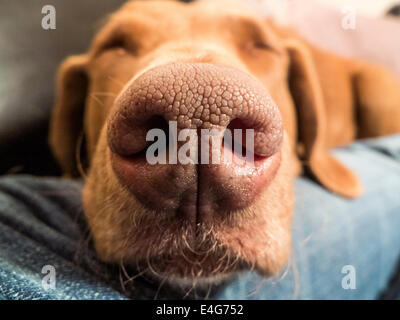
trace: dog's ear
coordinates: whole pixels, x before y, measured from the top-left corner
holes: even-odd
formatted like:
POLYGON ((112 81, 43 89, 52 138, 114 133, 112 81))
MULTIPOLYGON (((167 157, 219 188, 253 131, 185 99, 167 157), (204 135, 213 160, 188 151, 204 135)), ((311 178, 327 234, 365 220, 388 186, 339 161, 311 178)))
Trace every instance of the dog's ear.
POLYGON ((353 64, 355 65, 352 75, 352 80, 355 105, 356 103, 358 137, 363 138, 374 137, 393 134, 400 132, 400 83, 398 77, 385 68, 369 62, 359 61, 355 60, 353 64))
POLYGON ((288 38, 285 41, 285 45, 289 54, 290 60, 289 74, 288 78, 290 90, 296 107, 298 122, 298 136, 299 142, 302 147, 302 157, 307 167, 320 183, 330 190, 338 194, 350 197, 354 197, 359 196, 362 192, 362 187, 356 175, 336 159, 330 154, 325 141, 327 125, 326 111, 323 94, 316 67, 309 48, 301 40, 288 38))
POLYGON ((87 60, 86 56, 81 56, 74 56, 67 59, 62 63, 58 73, 56 99, 50 122, 49 142, 54 155, 60 166, 64 174, 68 176, 79 176, 76 158, 79 139, 83 129, 83 116, 88 84, 87 74, 85 68, 87 60))

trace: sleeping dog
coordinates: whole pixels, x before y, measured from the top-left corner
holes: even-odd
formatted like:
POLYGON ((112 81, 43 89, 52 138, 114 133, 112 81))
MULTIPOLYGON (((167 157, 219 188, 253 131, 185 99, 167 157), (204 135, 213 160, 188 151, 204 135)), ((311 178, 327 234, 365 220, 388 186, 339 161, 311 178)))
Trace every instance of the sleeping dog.
MULTIPOLYGON (((362 187, 356 176, 328 152, 330 148, 348 143, 358 138, 373 137, 400 132, 400 84, 390 72, 378 66, 329 54, 307 43, 292 30, 277 26, 231 1, 201 1, 188 4, 172 1, 130 1, 112 15, 94 39, 88 52, 82 55, 70 57, 61 65, 58 80, 58 91, 50 129, 50 145, 66 176, 75 177, 80 173, 76 155, 84 135, 88 171, 82 196, 84 209, 98 255, 104 262, 133 266, 143 273, 175 283, 206 283, 218 281, 245 269, 254 269, 266 276, 278 273, 287 261, 290 252, 291 236, 290 226, 294 204, 293 181, 304 169, 328 190, 346 197, 356 197, 362 194, 362 187), (151 129, 165 129, 168 123, 176 123, 177 134, 186 129, 214 129, 219 132, 236 129, 251 129, 254 133, 254 161, 250 163, 149 163, 146 154, 150 144, 146 136, 151 129)), ((226 149, 220 136, 216 148, 226 149)))

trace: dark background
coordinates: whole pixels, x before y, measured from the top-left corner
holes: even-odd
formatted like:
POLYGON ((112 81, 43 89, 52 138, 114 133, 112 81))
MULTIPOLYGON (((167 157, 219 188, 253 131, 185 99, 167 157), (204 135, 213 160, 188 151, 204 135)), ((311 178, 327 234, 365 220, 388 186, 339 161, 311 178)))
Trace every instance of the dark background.
POLYGON ((27 172, 37 174, 54 174, 58 173, 57 167, 50 154, 47 144, 47 133, 49 114, 53 104, 56 71, 60 63, 66 56, 85 52, 89 45, 91 39, 101 25, 107 15, 119 7, 125 0, 0 0, 0 174, 6 173, 27 172), (50 4, 56 7, 56 30, 44 30, 41 26, 43 15, 41 11, 43 6, 50 4))

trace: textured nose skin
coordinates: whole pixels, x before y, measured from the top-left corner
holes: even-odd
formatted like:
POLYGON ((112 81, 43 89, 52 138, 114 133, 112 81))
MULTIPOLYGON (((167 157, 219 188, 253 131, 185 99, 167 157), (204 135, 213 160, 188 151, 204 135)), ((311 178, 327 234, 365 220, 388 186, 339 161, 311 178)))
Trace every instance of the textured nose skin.
POLYGON ((254 152, 261 156, 270 156, 279 150, 282 139, 282 123, 280 113, 275 104, 266 91, 259 82, 250 76, 233 68, 202 63, 193 64, 185 63, 175 63, 154 68, 146 72, 133 81, 119 97, 116 102, 117 110, 112 116, 108 129, 109 146, 113 152, 126 156, 134 154, 144 149, 147 145, 145 138, 148 130, 155 126, 152 122, 155 116, 161 116, 168 121, 177 121, 178 128, 202 128, 207 129, 216 128, 225 129, 233 119, 240 119, 244 126, 255 130, 254 143, 254 152))
POLYGON ((145 205, 152 209, 182 214, 197 223, 203 217, 211 217, 214 212, 230 211, 248 206, 265 186, 271 181, 280 164, 280 152, 283 136, 282 122, 280 113, 274 102, 260 83, 249 75, 230 67, 201 63, 174 63, 150 69, 129 83, 116 100, 108 121, 108 143, 112 153, 112 165, 119 180, 145 205), (184 129, 215 129, 222 131, 239 120, 241 128, 254 129, 254 151, 257 160, 252 164, 243 164, 239 171, 234 163, 222 164, 160 164, 150 165, 143 156, 143 151, 147 146, 146 137, 148 130, 158 126, 155 117, 177 122, 178 131, 184 129))

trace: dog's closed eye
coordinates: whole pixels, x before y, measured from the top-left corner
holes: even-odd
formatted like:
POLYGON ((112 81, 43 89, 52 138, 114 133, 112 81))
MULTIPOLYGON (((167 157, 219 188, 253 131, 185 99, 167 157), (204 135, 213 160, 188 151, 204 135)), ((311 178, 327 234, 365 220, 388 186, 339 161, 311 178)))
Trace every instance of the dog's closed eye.
POLYGON ((249 53, 255 55, 260 52, 268 51, 272 52, 277 51, 271 38, 267 33, 262 25, 258 23, 253 19, 248 19, 243 17, 241 18, 234 18, 229 19, 229 23, 233 26, 231 29, 234 37, 238 39, 239 48, 240 47, 249 53))
POLYGON ((100 55, 101 53, 110 51, 111 50, 117 50, 120 52, 125 52, 129 53, 133 55, 137 55, 139 49, 139 45, 131 39, 130 39, 122 32, 115 32, 115 33, 102 43, 101 43, 96 51, 96 55, 100 55))
POLYGON ((103 33, 99 35, 94 44, 94 51, 95 55, 99 55, 103 52, 113 50, 123 50, 132 55, 138 55, 141 48, 143 47, 142 44, 144 37, 148 32, 146 26, 138 23, 137 24, 133 24, 129 22, 121 21, 123 22, 116 22, 106 29, 103 33))

